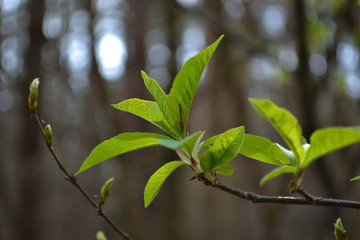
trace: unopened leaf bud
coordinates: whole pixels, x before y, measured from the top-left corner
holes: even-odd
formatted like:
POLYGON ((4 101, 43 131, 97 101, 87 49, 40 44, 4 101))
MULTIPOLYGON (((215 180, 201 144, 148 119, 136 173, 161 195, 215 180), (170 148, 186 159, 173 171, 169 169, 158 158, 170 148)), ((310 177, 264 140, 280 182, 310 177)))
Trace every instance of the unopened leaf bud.
POLYGON ((348 240, 348 239, 347 235, 340 218, 339 217, 334 225, 335 227, 335 236, 337 240, 348 240))
POLYGON ((53 141, 53 134, 51 128, 51 127, 48 123, 45 128, 45 136, 46 144, 49 146, 51 146, 53 141))
POLYGON ((38 100, 38 93, 39 79, 37 78, 35 78, 30 85, 29 90, 28 104, 31 112, 34 113, 36 111, 38 100))
POLYGON ((105 182, 101 190, 101 197, 98 204, 103 205, 106 201, 110 192, 110 189, 114 179, 112 178, 111 178, 105 182))
POLYGON ((106 236, 105 235, 102 231, 98 231, 96 235, 96 240, 107 240, 106 236))

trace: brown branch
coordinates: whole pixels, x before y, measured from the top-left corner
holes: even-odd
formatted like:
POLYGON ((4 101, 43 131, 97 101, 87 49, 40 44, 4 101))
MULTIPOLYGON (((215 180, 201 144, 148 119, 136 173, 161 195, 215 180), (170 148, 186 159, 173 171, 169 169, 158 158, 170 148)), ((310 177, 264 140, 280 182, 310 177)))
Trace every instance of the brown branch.
MULTIPOLYGON (((65 179, 67 180, 79 190, 82 194, 88 201, 96 210, 98 215, 104 218, 107 223, 124 239, 126 240, 130 240, 130 238, 127 233, 126 233, 114 224, 112 221, 103 211, 84 189, 80 184, 74 174, 70 174, 64 166, 54 150, 52 146, 47 144, 48 148, 48 149, 52 155, 58 166, 65 175, 65 179)), ((35 119, 40 130, 46 142, 45 134, 45 131, 38 116, 36 111, 32 115, 35 119)))
POLYGON ((314 197, 307 193, 301 188, 296 191, 304 197, 279 196, 267 196, 245 191, 239 189, 224 185, 217 181, 210 181, 204 177, 198 177, 198 180, 203 182, 206 186, 210 186, 226 192, 233 195, 245 200, 251 201, 255 203, 265 203, 288 204, 302 205, 325 206, 331 206, 336 207, 351 208, 360 209, 360 202, 358 201, 343 200, 319 197, 314 197))
POLYGON ((318 198, 308 193, 301 187, 297 188, 299 189, 293 191, 293 193, 297 193, 296 192, 303 196, 304 198, 310 202, 313 202, 315 206, 316 204, 316 203, 318 200, 318 198))

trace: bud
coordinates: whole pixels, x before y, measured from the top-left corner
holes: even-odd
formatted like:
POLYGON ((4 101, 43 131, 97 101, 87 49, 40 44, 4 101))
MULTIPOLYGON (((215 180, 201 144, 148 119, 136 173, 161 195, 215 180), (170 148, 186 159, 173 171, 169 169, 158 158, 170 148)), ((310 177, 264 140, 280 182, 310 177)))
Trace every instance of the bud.
POLYGON ((38 100, 38 93, 39 79, 37 78, 35 78, 30 85, 29 90, 28 104, 31 112, 34 113, 36 111, 38 100))
POLYGON ((106 236, 105 235, 102 231, 98 231, 96 235, 96 240, 107 240, 106 236))
POLYGON ((114 179, 112 178, 110 178, 110 179, 106 181, 101 190, 101 197, 99 201, 99 205, 103 205, 106 201, 110 192, 110 190, 112 183, 114 179))
POLYGON ((335 236, 337 240, 348 240, 348 238, 345 230, 343 226, 340 218, 339 217, 334 225, 335 227, 335 236))
POLYGON ((45 136, 46 144, 50 147, 52 145, 53 139, 53 134, 51 128, 51 127, 48 123, 45 128, 45 134, 44 132, 45 136))

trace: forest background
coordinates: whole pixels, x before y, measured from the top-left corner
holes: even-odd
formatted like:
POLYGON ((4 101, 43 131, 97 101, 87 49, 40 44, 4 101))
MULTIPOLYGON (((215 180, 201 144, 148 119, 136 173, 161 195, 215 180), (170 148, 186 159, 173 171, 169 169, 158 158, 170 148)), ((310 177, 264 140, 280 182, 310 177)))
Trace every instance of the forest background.
MULTIPOLYGON (((200 83, 190 115, 189 131, 206 130, 205 138, 239 125, 246 125, 246 132, 267 137, 275 142, 283 143, 280 137, 265 120, 258 116, 248 103, 248 97, 268 98, 295 114, 303 128, 306 139, 316 129, 328 126, 345 126, 360 125, 360 73, 359 69, 360 23, 360 7, 355 0, 208 0, 76 0, 0 0, 1 17, 0 119, 0 239, 94 239, 96 231, 103 230, 110 240, 117 236, 75 189, 68 184, 52 159, 30 114, 27 105, 28 87, 33 78, 40 77, 39 116, 45 122, 51 124, 54 134, 54 146, 65 165, 72 172, 76 172, 91 150, 102 141, 122 132, 158 131, 145 121, 129 114, 114 109, 110 105, 131 97, 150 99, 139 71, 144 70, 168 92, 179 69, 187 59, 203 49, 221 35, 225 36, 210 62, 200 83)), ((111 177, 115 178, 110 197, 104 208, 110 217, 134 239, 241 239, 333 239, 333 222, 340 216, 351 239, 360 239, 360 216, 357 210, 322 207, 266 204, 260 205, 244 201, 189 180, 193 176, 188 169, 180 169, 170 176, 156 199, 148 209, 143 207, 143 189, 150 175, 164 163, 178 159, 171 151, 159 147, 129 153, 88 170, 77 177, 96 200, 103 182, 111 177)), ((350 184, 349 179, 360 173, 359 144, 325 156, 308 170, 303 185, 309 192, 319 196, 356 200, 360 199, 359 180, 350 184)), ((234 173, 233 177, 220 177, 223 182, 241 189, 268 195, 288 195, 289 176, 282 176, 259 188, 259 180, 273 168, 238 155, 234 173)))

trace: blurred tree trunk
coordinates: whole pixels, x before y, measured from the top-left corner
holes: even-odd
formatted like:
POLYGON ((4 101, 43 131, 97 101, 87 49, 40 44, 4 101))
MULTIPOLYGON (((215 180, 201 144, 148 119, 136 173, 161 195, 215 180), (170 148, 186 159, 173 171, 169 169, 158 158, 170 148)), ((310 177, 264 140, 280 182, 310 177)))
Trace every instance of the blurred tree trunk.
POLYGON ((316 128, 316 123, 315 100, 316 98, 314 89, 314 85, 313 80, 310 74, 309 65, 309 56, 308 49, 306 45, 306 25, 305 8, 303 0, 296 0, 294 3, 295 14, 296 18, 296 32, 295 36, 297 40, 297 50, 299 61, 299 65, 296 74, 296 79, 299 90, 301 107, 303 118, 302 129, 303 127, 303 135, 308 139, 310 135, 316 128))
MULTIPOLYGON (((301 105, 303 121, 302 125, 303 135, 308 140, 311 134, 311 133, 315 131, 317 127, 316 118, 316 108, 317 96, 316 94, 314 80, 310 73, 309 64, 309 56, 308 47, 306 43, 306 38, 307 30, 306 21, 305 4, 303 0, 296 0, 294 4, 296 31, 295 36, 296 38, 297 50, 299 61, 299 65, 295 76, 299 88, 300 96, 299 100, 301 105)), ((338 196, 333 177, 331 175, 329 167, 324 163, 324 159, 320 159, 314 164, 323 183, 324 188, 329 196, 338 196)), ((330 214, 334 219, 340 214, 339 209, 333 208, 333 210, 326 213, 330 214)), ((326 222, 322 222, 323 225, 326 222)), ((322 227, 325 228, 325 225, 322 227)))
MULTIPOLYGON (((165 224, 164 235, 163 239, 172 239, 177 240, 184 239, 185 236, 182 233, 187 230, 179 231, 179 226, 183 225, 182 222, 186 220, 181 218, 183 216, 182 212, 184 208, 182 198, 182 185, 181 180, 183 182, 182 175, 178 174, 174 174, 166 183, 166 188, 164 188, 166 191, 166 205, 163 212, 164 220, 165 224)), ((168 65, 168 70, 170 74, 170 81, 174 80, 177 74, 176 55, 177 46, 176 37, 177 30, 176 29, 177 18, 176 13, 176 0, 162 0, 165 7, 163 9, 163 13, 166 17, 164 19, 166 22, 163 24, 167 27, 164 31, 167 37, 167 44, 171 54, 168 65)), ((166 164, 167 162, 180 158, 172 151, 164 151, 164 153, 161 160, 161 164, 166 164)), ((172 81, 166 90, 166 93, 169 93, 172 85, 172 81)))
MULTIPOLYGON (((152 1, 132 0, 128 0, 128 8, 125 25, 126 27, 126 41, 128 53, 128 57, 126 65, 126 71, 124 77, 124 86, 123 99, 136 98, 145 99, 145 87, 141 77, 141 73, 140 70, 145 70, 145 55, 146 51, 144 42, 147 26, 148 10, 151 5, 152 1)), ((126 168, 120 169, 121 174, 128 184, 123 184, 123 192, 128 194, 128 196, 138 196, 137 188, 133 186, 144 186, 144 184, 147 180, 144 176, 139 174, 135 175, 134 173, 139 173, 140 165, 142 159, 152 160, 141 152, 135 152, 127 155, 127 158, 131 160, 126 163, 126 168)), ((125 207, 123 210, 123 214, 124 218, 127 223, 136 222, 136 225, 127 225, 126 228, 131 236, 135 239, 144 239, 148 238, 145 234, 149 232, 149 226, 145 223, 145 219, 142 211, 134 207, 125 207), (136 227, 141 226, 145 227, 141 231, 136 227)), ((138 117, 127 114, 127 121, 123 123, 124 129, 128 132, 137 132, 146 131, 144 120, 138 117)), ((138 198, 126 197, 123 202, 124 206, 143 206, 142 198, 138 198)))
MULTIPOLYGON (((145 67, 145 55, 146 51, 144 43, 147 25, 147 11, 152 1, 131 0, 127 2, 131 11, 128 12, 128 16, 126 18, 126 39, 129 57, 127 61, 125 77, 124 76, 125 85, 124 99, 135 97, 140 98, 145 98, 145 89, 141 76, 140 70, 143 70, 145 67)), ((127 131, 131 131, 133 130, 137 131, 144 130, 144 126, 143 121, 138 118, 134 118, 132 122, 127 122, 126 127, 127 131)))
POLYGON ((39 223, 40 207, 42 197, 41 196, 42 181, 41 164, 37 155, 39 147, 39 143, 37 140, 39 135, 39 131, 34 123, 30 118, 29 110, 27 104, 28 89, 30 83, 33 78, 38 77, 41 72, 41 50, 44 40, 42 32, 42 22, 44 14, 44 0, 29 1, 30 24, 29 22, 29 50, 25 57, 25 65, 26 67, 24 77, 19 83, 18 89, 21 89, 20 97, 19 101, 21 101, 19 110, 20 120, 18 124, 20 129, 17 138, 19 142, 18 147, 19 151, 17 160, 19 168, 18 171, 18 200, 16 210, 15 225, 15 239, 21 240, 25 239, 30 240, 40 240, 40 231, 41 227, 39 223))

